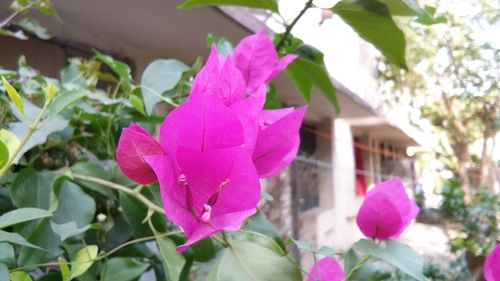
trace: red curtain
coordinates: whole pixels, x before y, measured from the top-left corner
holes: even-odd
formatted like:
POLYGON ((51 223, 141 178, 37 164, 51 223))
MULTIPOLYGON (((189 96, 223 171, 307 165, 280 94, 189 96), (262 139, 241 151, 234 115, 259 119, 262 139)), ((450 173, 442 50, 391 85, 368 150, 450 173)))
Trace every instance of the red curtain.
POLYGON ((365 175, 360 173, 362 170, 364 173, 364 167, 362 151, 359 145, 357 145, 361 143, 360 142, 358 138, 354 138, 354 142, 355 166, 356 170, 355 183, 355 192, 356 196, 363 196, 366 194, 367 188, 366 180, 365 175))

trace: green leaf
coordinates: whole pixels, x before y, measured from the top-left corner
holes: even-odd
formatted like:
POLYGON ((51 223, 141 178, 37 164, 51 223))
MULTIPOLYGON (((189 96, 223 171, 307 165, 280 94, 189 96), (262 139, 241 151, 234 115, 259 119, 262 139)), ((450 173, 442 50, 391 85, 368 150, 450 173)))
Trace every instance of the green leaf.
POLYGON ((67 281, 71 280, 70 275, 71 277, 71 272, 69 267, 65 259, 61 257, 60 256, 57 260, 59 265, 60 270, 63 280, 63 281, 67 281))
POLYGON ((0 243, 0 264, 4 264, 8 267, 10 268, 15 267, 15 256, 14 249, 12 245, 8 243, 0 243))
POLYGON ((263 213, 259 211, 254 216, 250 217, 248 222, 243 229, 261 233, 271 238, 285 251, 285 244, 281 235, 279 231, 267 218, 263 213))
POLYGON ((6 242, 23 246, 37 249, 41 249, 41 248, 28 242, 25 238, 16 233, 12 233, 0 230, 0 242, 6 242))
POLYGON ((61 112, 69 106, 71 105, 88 94, 88 91, 81 89, 73 89, 75 90, 71 90, 60 93, 53 101, 49 108, 48 113, 47 119, 51 118, 61 112))
POLYGON ((426 25, 431 25, 435 24, 446 23, 447 19, 443 16, 434 17, 434 16, 436 12, 436 8, 432 6, 426 6, 424 9, 426 13, 422 14, 424 15, 419 15, 419 16, 416 21, 421 24, 426 25))
POLYGON ((43 87, 43 91, 45 96, 46 102, 50 102, 57 92, 57 89, 55 85, 51 83, 48 83, 47 85, 43 87))
POLYGON ((269 281, 282 280, 297 281, 302 280, 301 274, 298 268, 293 265, 287 257, 260 244, 247 241, 232 240, 230 247, 223 249, 219 259, 212 269, 207 280, 212 281, 232 280, 245 281, 269 281))
POLYGON ((306 101, 310 101, 313 84, 321 90, 321 91, 334 107, 337 113, 340 111, 336 95, 336 89, 326 69, 321 65, 310 60, 299 57, 290 64, 286 70, 289 75, 296 85, 299 91, 304 97, 306 101))
POLYGON ((13 210, 0 216, 0 229, 20 223, 33 220, 52 216, 52 213, 42 209, 34 208, 22 208, 13 210))
POLYGON ((264 107, 266 109, 276 109, 281 108, 282 102, 276 90, 276 88, 273 84, 269 84, 267 90, 266 101, 264 107))
POLYGON ((190 246, 188 250, 192 251, 192 257, 194 261, 202 262, 206 262, 210 260, 216 256, 216 249, 212 239, 208 238, 206 238, 190 246))
POLYGON ((4 78, 6 77, 2 77, 2 79, 3 85, 10 99, 16 107, 20 113, 24 116, 25 115, 24 110, 22 98, 15 88, 4 78))
POLYGON ((399 16, 419 16, 424 15, 427 13, 420 6, 416 0, 378 0, 378 3, 379 2, 386 5, 392 15, 399 16))
POLYGON ((90 226, 92 225, 86 225, 80 228, 78 226, 75 221, 71 221, 66 223, 60 224, 58 224, 51 222, 51 226, 53 231, 58 235, 59 235, 61 242, 67 239, 67 238, 81 234, 85 232, 92 227, 90 226))
POLYGON ((23 18, 23 19, 15 23, 17 25, 21 27, 25 30, 30 32, 37 36, 39 38, 45 40, 51 39, 51 35, 48 33, 47 29, 40 25, 40 24, 36 19, 32 18, 23 18))
POLYGON ((119 257, 115 257, 108 260, 108 261, 105 265, 103 270, 101 274, 101 281, 128 281, 133 280, 142 274, 149 266, 148 264, 144 263, 132 258, 119 257))
POLYGON ((363 239, 354 244, 353 248, 358 251, 368 254, 388 262, 407 274, 418 280, 425 280, 425 276, 423 274, 423 262, 421 257, 409 247, 406 245, 394 240, 386 240, 385 245, 380 245, 371 240, 363 239))
POLYGON ((77 185, 69 181, 63 181, 61 185, 56 186, 54 191, 57 195, 58 201, 59 202, 58 207, 53 217, 53 222, 60 225, 65 223, 74 222, 80 228, 85 227, 91 223, 94 217, 96 210, 96 204, 94 199, 88 195, 77 185))
POLYGON ((66 87, 69 88, 73 88, 69 86, 75 86, 73 85, 79 86, 85 89, 87 88, 87 84, 86 81, 78 67, 78 66, 74 61, 70 61, 70 64, 61 71, 60 76, 61 83, 66 87))
POLYGON ((314 250, 313 246, 311 242, 307 241, 291 239, 289 240, 291 241, 296 245, 298 249, 302 250, 311 251, 309 252, 314 252, 314 250))
POLYGON ((405 50, 406 44, 404 34, 396 25, 391 16, 387 7, 375 0, 344 0, 337 3, 331 10, 339 16, 359 34, 359 36, 372 44, 392 63, 404 69, 407 69, 405 57, 405 50))
POLYGON ((184 256, 176 251, 176 245, 171 239, 166 236, 160 237, 158 233, 155 233, 157 243, 159 247, 162 260, 163 267, 165 271, 166 281, 175 281, 179 280, 182 270, 186 262, 184 256))
POLYGON ((98 59, 107 65, 111 70, 117 74, 120 79, 124 82, 129 82, 132 80, 130 67, 125 63, 115 59, 113 57, 106 55, 94 50, 96 54, 97 59, 98 59))
POLYGON ((72 262, 71 273, 70 280, 74 278, 78 277, 85 273, 92 265, 97 256, 98 252, 98 247, 94 245, 89 245, 79 250, 76 254, 72 262))
POLYGON ((0 169, 4 167, 7 163, 9 159, 9 150, 5 143, 1 140, 0 141, 0 169))
POLYGON ((48 262, 61 255, 62 251, 59 247, 60 242, 59 237, 55 234, 51 228, 50 223, 50 219, 44 219, 37 225, 36 225, 27 238, 30 243, 43 247, 43 249, 27 248, 22 248, 19 254, 18 263, 20 266, 24 266, 48 262))
POLYGON ((147 66, 141 78, 142 90, 142 95, 146 111, 148 114, 152 114, 156 105, 162 98, 163 93, 174 88, 180 80, 184 71, 188 70, 190 68, 180 61, 173 59, 162 59, 160 60, 155 60, 147 66))
POLYGON ((8 149, 10 155, 13 155, 15 151, 18 147, 20 145, 20 141, 18 137, 14 134, 7 130, 3 129, 1 129, 0 132, 0 141, 1 141, 5 144, 8 149))
MULTIPOLYGON (((6 281, 10 280, 9 277, 9 271, 6 265, 2 263, 0 263, 0 280, 4 280, 6 281)), ((1 256, 1 252, 0 254, 1 256)))
POLYGON ((12 31, 1 28, 0 29, 0 35, 3 36, 13 37, 18 39, 21 40, 26 40, 30 38, 21 30, 18 30, 14 32, 12 31))
POLYGON ((273 12, 278 13, 278 6, 276 0, 188 0, 183 3, 176 8, 181 9, 186 9, 199 7, 206 6, 218 6, 222 5, 237 6, 241 6, 245 7, 262 9, 269 10, 273 12))
MULTIPOLYGON (((113 173, 104 169, 101 165, 96 164, 87 162, 77 162, 71 167, 71 171, 74 173, 96 177, 109 181, 113 181, 113 173)), ((117 197, 114 191, 106 187, 93 183, 85 181, 78 181, 78 184, 86 188, 90 189, 99 193, 107 197, 113 199, 117 197)))
POLYGON ((54 210, 56 209, 54 204, 57 199, 53 193, 52 186, 56 179, 56 175, 48 171, 38 172, 30 167, 28 167, 20 171, 9 188, 12 201, 17 208, 32 207, 47 210, 54 210))
POLYGON ((27 273, 22 271, 16 271, 11 273, 10 274, 10 280, 13 281, 32 281, 32 280, 31 276, 27 273))
POLYGON ((134 95, 130 95, 129 97, 129 101, 136 110, 145 116, 144 105, 142 101, 138 96, 134 95))

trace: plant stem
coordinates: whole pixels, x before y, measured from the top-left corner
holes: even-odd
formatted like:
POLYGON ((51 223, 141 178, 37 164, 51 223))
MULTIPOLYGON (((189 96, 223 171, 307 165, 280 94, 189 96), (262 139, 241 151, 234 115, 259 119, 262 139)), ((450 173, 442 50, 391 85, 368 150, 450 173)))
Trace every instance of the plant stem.
POLYGON ((9 155, 9 158, 7 162, 4 166, 0 171, 0 178, 1 178, 5 175, 16 158, 36 130, 44 114, 48 107, 48 103, 45 103, 42 109, 37 117, 32 124, 28 125, 28 131, 14 151, 12 155, 9 155))
POLYGON ((348 281, 356 271, 364 265, 371 257, 371 255, 367 255, 355 266, 350 270, 344 280, 344 281, 348 281))
POLYGON ((308 1, 304 7, 294 19, 290 25, 287 25, 286 29, 282 37, 276 47, 277 51, 279 52, 285 41, 288 36, 290 35, 291 31, 295 25, 299 20, 305 13, 308 9, 312 7, 312 4, 313 0, 308 0, 308 1))
POLYGON ((165 211, 147 198, 136 190, 127 188, 127 187, 108 181, 98 178, 90 176, 78 174, 72 174, 73 178, 85 181, 96 183, 106 187, 120 191, 128 194, 133 196, 139 200, 143 203, 150 209, 158 213, 165 215, 165 211))
POLYGON ((26 10, 30 8, 36 4, 37 4, 41 1, 36 1, 27 5, 21 9, 14 12, 10 15, 5 18, 5 19, 0 22, 0 29, 7 25, 10 21, 20 13, 25 11, 26 10))

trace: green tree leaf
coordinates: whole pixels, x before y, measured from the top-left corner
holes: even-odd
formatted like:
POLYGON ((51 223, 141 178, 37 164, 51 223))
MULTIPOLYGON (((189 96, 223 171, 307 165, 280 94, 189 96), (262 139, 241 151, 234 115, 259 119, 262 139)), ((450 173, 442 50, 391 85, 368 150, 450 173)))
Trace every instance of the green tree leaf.
POLYGON ((2 263, 0 263, 0 280, 6 280, 6 281, 10 280, 9 277, 9 271, 6 265, 2 263))
POLYGON ((148 264, 139 261, 133 258, 116 257, 108 260, 108 261, 105 265, 103 270, 101 274, 101 281, 128 281, 133 280, 142 274, 149 266, 148 264))
POLYGON ((30 207, 54 211, 58 207, 56 203, 57 199, 52 189, 53 184, 57 178, 55 174, 46 171, 38 172, 32 168, 28 167, 20 171, 9 188, 12 201, 17 208, 30 207))
POLYGON ((188 0, 183 3, 176 8, 181 9, 186 9, 199 7, 206 6, 224 5, 237 6, 241 6, 245 7, 262 9, 269 10, 273 12, 278 13, 278 6, 276 0, 188 0))
POLYGON ((60 224, 58 224, 51 222, 51 226, 53 231, 59 236, 61 241, 63 241, 70 237, 78 235, 83 233, 92 227, 90 226, 92 225, 86 225, 80 228, 78 226, 76 222, 75 221, 71 221, 66 223, 60 224))
POLYGON ((20 144, 20 141, 18 137, 9 131, 4 129, 1 129, 0 132, 0 141, 1 141, 5 144, 8 149, 9 153, 9 155, 13 155, 15 151, 20 144))
POLYGON ((2 77, 2 79, 3 85, 10 99, 16 107, 20 113, 24 116, 25 114, 24 112, 23 101, 20 95, 17 91, 5 78, 6 77, 2 77))
POLYGON ((32 33, 37 37, 44 40, 47 40, 51 38, 51 36, 45 27, 42 26, 36 19, 27 17, 15 23, 17 25, 23 28, 23 29, 32 33))
POLYGON ((407 274, 418 280, 424 281, 425 277, 423 274, 423 262, 421 257, 408 246, 395 240, 386 240, 384 245, 380 245, 370 240, 362 239, 353 245, 353 249, 373 256, 388 262, 407 274))
POLYGON ((243 229, 261 233, 271 238, 284 250, 286 249, 284 241, 279 231, 267 218, 263 213, 259 211, 249 219, 248 223, 244 227, 243 229))
POLYGON ((141 78, 141 83, 144 87, 142 89, 142 96, 147 114, 152 114, 157 103, 162 99, 161 97, 163 93, 174 88, 180 80, 184 71, 188 70, 190 68, 180 61, 173 59, 162 59, 154 61, 147 66, 141 78))
POLYGON ((64 281, 68 281, 70 280, 71 272, 69 267, 65 259, 61 257, 60 256, 57 260, 59 265, 60 270, 63 280, 64 281))
POLYGON ((10 274, 10 280, 13 281, 32 281, 32 280, 31 276, 27 273, 22 271, 16 271, 11 273, 10 274))
POLYGON ((7 163, 9 159, 10 156, 8 147, 7 146, 1 139, 0 142, 0 169, 4 167, 7 163))
POLYGON ((336 89, 326 69, 321 65, 313 61, 300 57, 293 61, 288 67, 286 71, 306 101, 310 101, 313 84, 321 90, 321 91, 334 107, 337 113, 340 111, 336 95, 336 89))
MULTIPOLYGON (((71 167, 71 171, 74 173, 96 177, 109 181, 113 181, 113 173, 105 169, 101 166, 97 164, 93 163, 85 162, 77 162, 71 167)), ((101 185, 85 181, 77 181, 78 184, 86 188, 90 189, 99 193, 109 198, 113 199, 117 197, 114 191, 101 185)))
POLYGON ((184 256, 176 251, 176 245, 171 239, 166 236, 160 237, 158 233, 155 233, 157 243, 159 247, 166 279, 168 281, 175 281, 179 280, 182 270, 186 262, 184 256))
POLYGON ((96 54, 97 59, 98 59, 107 65, 112 71, 116 73, 122 82, 128 83, 132 80, 130 67, 125 63, 115 59, 113 57, 106 55, 94 50, 96 54))
POLYGON ((212 269, 207 280, 212 281, 227 281, 231 280, 248 281, 266 281, 283 280, 298 281, 303 279, 298 268, 293 265, 287 257, 259 243, 255 243, 248 241, 231 240, 231 247, 223 249, 219 259, 212 269))
POLYGON ((377 0, 381 3, 386 5, 392 15, 401 16, 421 16, 426 14, 426 12, 420 6, 416 0, 377 0))
POLYGON ((98 252, 98 247, 95 245, 89 245, 79 250, 76 254, 72 262, 71 271, 71 276, 69 280, 80 276, 86 272, 92 265, 97 256, 98 252))
POLYGON ((14 249, 12 245, 4 242, 5 243, 0 243, 0 264, 4 264, 8 267, 11 268, 15 266, 15 256, 14 249))
POLYGON ((50 219, 43 219, 39 224, 35 226, 27 238, 30 243, 37 245, 43 248, 43 249, 31 247, 32 248, 22 248, 19 254, 18 259, 18 263, 20 266, 24 266, 42 263, 47 262, 59 256, 63 253, 59 246, 60 242, 59 238, 53 231, 50 225, 50 219))
POLYGON ((81 89, 75 89, 73 90, 65 91, 60 93, 53 101, 50 106, 48 112, 47 119, 49 119, 58 114, 68 107, 76 102, 82 98, 88 95, 88 91, 81 89))
POLYGON ((0 229, 20 223, 33 220, 52 216, 52 213, 42 209, 34 208, 22 208, 13 210, 0 216, 0 229))
POLYGON ((138 96, 134 95, 130 95, 129 97, 129 101, 136 110, 145 116, 144 105, 142 101, 138 96))
POLYGON ((333 7, 332 11, 339 16, 359 34, 359 36, 372 44, 392 63, 404 69, 407 69, 405 57, 405 51, 406 43, 404 34, 397 26, 393 20, 387 6, 375 0, 342 0, 333 7))
POLYGON ((220 38, 215 36, 211 34, 208 34, 206 40, 208 49, 209 48, 210 48, 212 44, 216 44, 217 49, 220 55, 226 56, 232 53, 234 49, 234 48, 231 42, 227 39, 222 37, 220 38))
POLYGON ((25 238, 20 235, 16 233, 12 233, 0 230, 0 242, 6 242, 23 246, 37 249, 41 249, 41 248, 28 242, 25 238))
POLYGON ((60 185, 56 185, 54 191, 56 194, 59 202, 58 207, 53 217, 54 224, 64 224, 70 222, 75 222, 79 228, 89 225, 93 220, 96 210, 96 204, 94 199, 88 195, 77 185, 69 181, 63 181, 60 185))

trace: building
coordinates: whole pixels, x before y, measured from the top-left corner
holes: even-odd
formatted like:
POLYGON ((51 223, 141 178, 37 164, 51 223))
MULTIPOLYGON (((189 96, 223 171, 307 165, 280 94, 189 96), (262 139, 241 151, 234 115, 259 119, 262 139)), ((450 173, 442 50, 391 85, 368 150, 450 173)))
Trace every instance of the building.
MULTIPOLYGON (((377 93, 374 77, 374 50, 337 18, 325 19, 324 13, 317 8, 309 11, 299 23, 293 33, 324 52, 326 63, 336 85, 341 111, 338 115, 327 100, 318 92, 314 93, 302 131, 302 144, 299 156, 289 169, 277 177, 265 181, 264 187, 275 199, 263 208, 288 236, 313 242, 315 246, 328 245, 340 250, 346 249, 361 236, 355 224, 355 216, 367 189, 374 183, 392 175, 398 175, 408 182, 412 182, 412 159, 406 156, 406 147, 418 145, 405 124, 400 124, 398 118, 388 118, 382 109, 382 101, 377 93)), ((205 40, 207 33, 225 37, 234 42, 261 28, 271 33, 279 28, 274 17, 265 13, 239 8, 205 8, 178 11, 174 8, 182 1, 151 0, 144 3, 132 0, 86 1, 61 1, 54 1, 54 6, 61 16, 61 21, 35 15, 54 36, 51 40, 30 39, 26 42, 0 36, 0 65, 6 68, 15 68, 18 56, 24 54, 30 64, 48 76, 57 76, 69 57, 79 56, 88 57, 93 55, 93 48, 112 55, 130 64, 137 80, 149 62, 158 58, 175 58, 192 65, 198 55, 208 55, 205 40)), ((289 106, 297 106, 305 103, 284 73, 276 79, 276 85, 284 103, 289 106)), ((1 11, 5 11, 10 1, 0 0, 1 11)))

